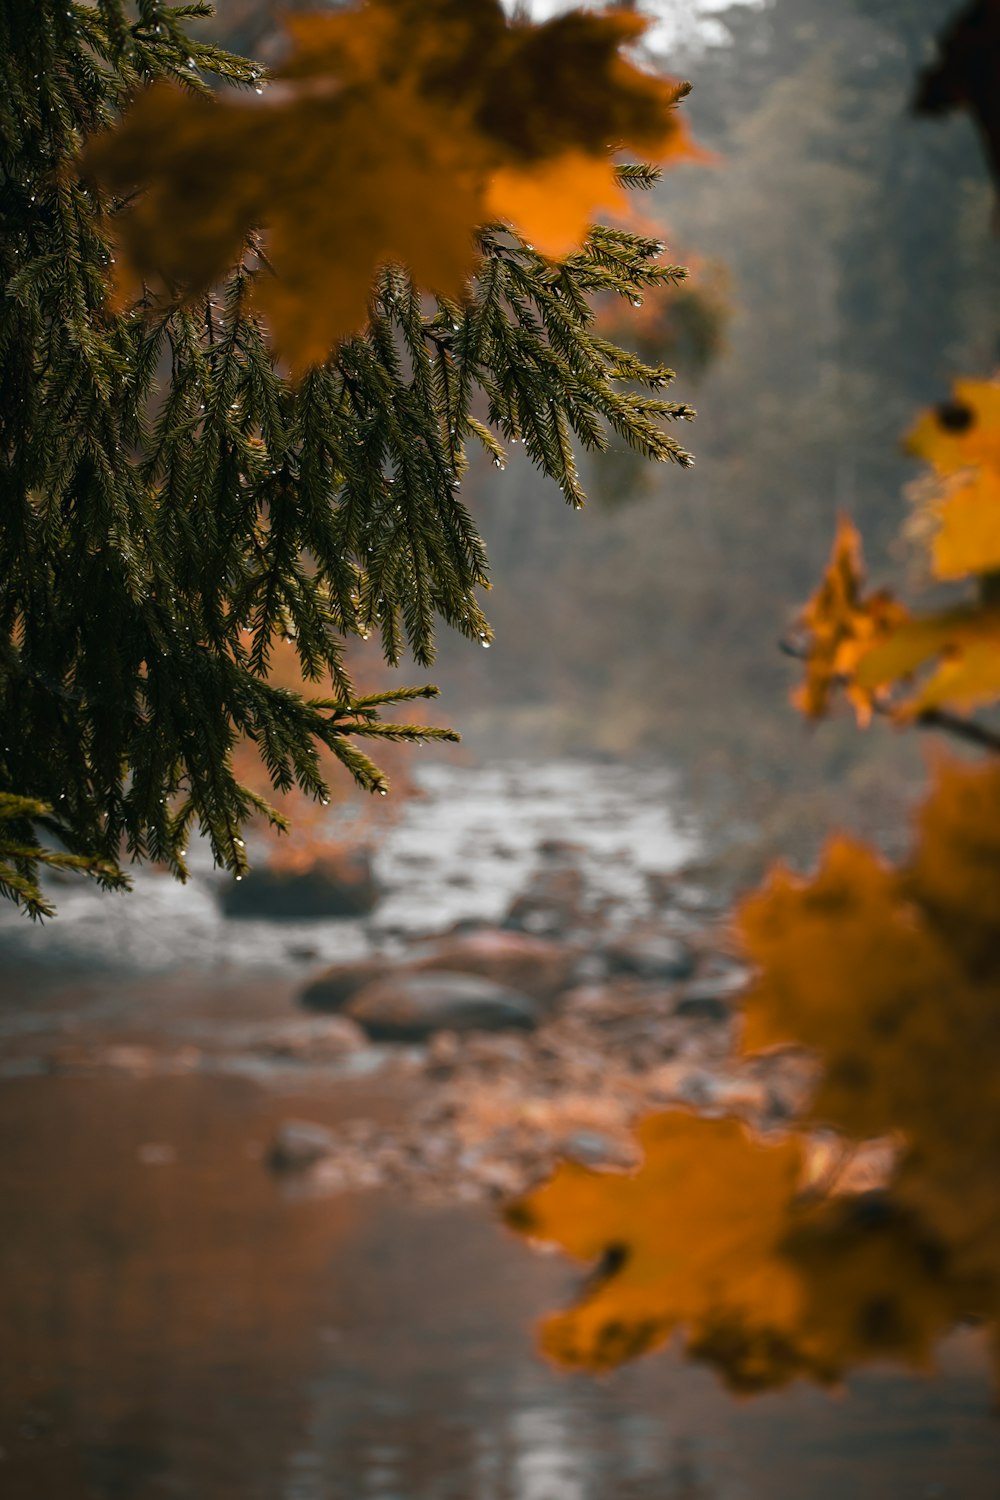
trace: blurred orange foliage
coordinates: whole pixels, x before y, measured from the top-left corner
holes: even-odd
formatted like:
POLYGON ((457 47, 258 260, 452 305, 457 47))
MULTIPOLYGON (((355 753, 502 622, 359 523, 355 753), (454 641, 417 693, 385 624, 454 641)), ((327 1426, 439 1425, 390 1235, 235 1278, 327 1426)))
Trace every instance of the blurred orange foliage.
POLYGON ((711 1362, 734 1389, 779 1387, 797 1375, 830 1382, 858 1363, 888 1354, 925 1368, 938 1338, 960 1317, 1000 1317, 1000 1130, 1000 767, 942 766, 936 788, 923 810, 915 854, 896 870, 859 843, 835 840, 817 874, 807 880, 780 869, 739 911, 738 928, 758 976, 745 998, 744 1051, 804 1044, 822 1061, 818 1086, 794 1129, 775 1139, 755 1138, 735 1119, 703 1119, 679 1109, 647 1118, 638 1129, 644 1164, 630 1176, 563 1163, 552 1180, 509 1209, 513 1226, 597 1266, 578 1301, 542 1324, 542 1348, 559 1363, 601 1371, 657 1346, 681 1329, 688 1354, 711 1362), (808 1171, 813 1131, 832 1127, 858 1149, 878 1137, 896 1141, 895 1161, 877 1192, 852 1190, 845 1174, 824 1186, 808 1171))
POLYGON ((780 866, 737 913, 736 930, 756 975, 744 998, 742 1051, 808 1047, 820 1064, 812 1097, 777 1145, 754 1141, 735 1120, 707 1120, 676 1112, 647 1119, 639 1128, 644 1164, 629 1177, 564 1165, 553 1180, 511 1210, 514 1225, 598 1266, 577 1304, 543 1324, 542 1346, 561 1363, 600 1370, 653 1347, 681 1328, 688 1354, 713 1363, 731 1386, 743 1390, 781 1385, 798 1374, 829 1382, 862 1361, 887 1354, 926 1367, 936 1340, 958 1319, 988 1322, 1000 1356, 1000 872, 1000 735, 952 713, 1000 700, 1000 609, 994 593, 992 533, 973 511, 1000 499, 1000 383, 968 381, 957 384, 954 403, 924 416, 908 440, 946 482, 962 475, 969 525, 944 509, 949 547, 960 540, 979 597, 946 611, 912 616, 886 592, 865 595, 860 535, 841 517, 829 565, 799 620, 805 637, 806 679, 794 699, 809 717, 827 713, 835 692, 844 689, 862 723, 879 707, 904 721, 945 708, 950 716, 933 720, 994 752, 983 765, 939 762, 910 860, 895 868, 858 840, 833 839, 816 874, 805 879, 780 866), (843 1173, 824 1183, 806 1170, 813 1141, 834 1130, 848 1155, 891 1145, 877 1190, 854 1190, 843 1173), (936 670, 906 697, 898 688, 931 661, 936 670))
POLYGON ((564 252, 580 241, 596 210, 620 199, 610 151, 624 145, 665 161, 694 151, 673 110, 687 89, 628 63, 621 49, 641 36, 647 22, 631 12, 567 13, 540 25, 508 20, 498 0, 369 0, 336 13, 316 12, 289 19, 293 51, 261 96, 209 98, 160 83, 140 95, 120 126, 87 144, 84 168, 119 195, 144 191, 118 219, 125 278, 130 275, 196 294, 220 279, 254 229, 266 227, 266 256, 276 274, 256 279, 255 294, 281 352, 296 366, 322 361, 336 342, 364 326, 373 274, 385 262, 404 263, 420 285, 458 298, 476 263, 475 233, 486 221, 508 220, 544 253, 564 252))
POLYGON ((793 692, 793 702, 807 717, 818 718, 827 712, 833 692, 843 687, 861 724, 870 721, 875 691, 855 680, 855 668, 868 649, 894 625, 905 618, 906 613, 885 590, 863 597, 864 572, 860 537, 851 520, 841 516, 829 563, 815 594, 803 608, 797 624, 810 636, 805 682, 793 692))
MULTIPOLYGON (((413 749, 384 739, 379 745, 379 765, 391 787, 391 794, 383 799, 361 791, 342 776, 340 763, 332 751, 317 741, 316 748, 320 773, 331 789, 336 806, 314 800, 298 788, 276 793, 256 746, 244 738, 233 752, 233 768, 240 782, 265 799, 291 824, 286 833, 260 818, 256 826, 268 845, 267 865, 291 873, 311 869, 325 852, 372 841, 380 830, 397 819, 407 798, 416 791, 410 772, 413 749)), ((270 684, 309 697, 320 695, 324 685, 305 680, 293 640, 274 640, 267 675, 270 684)), ((354 673, 359 693, 375 692, 389 682, 390 670, 377 655, 368 666, 354 673)), ((421 715, 415 705, 400 704, 395 716, 402 722, 417 722, 421 715)))
POLYGON ((907 449, 928 462, 939 480, 924 503, 935 525, 931 546, 933 576, 943 580, 954 580, 1000 567, 1000 381, 957 380, 951 400, 924 413, 906 438, 907 449))
POLYGON ((913 528, 929 548, 932 575, 943 581, 967 579, 976 585, 975 601, 927 614, 911 614, 886 591, 862 597, 863 569, 860 538, 849 519, 841 518, 829 565, 818 589, 798 618, 807 638, 805 682, 793 693, 793 702, 811 718, 826 714, 837 691, 842 689, 863 724, 869 721, 873 706, 888 708, 902 722, 940 711, 968 712, 994 703, 1000 696, 1000 613, 992 577, 1000 567, 1000 381, 959 380, 950 401, 923 414, 906 439, 908 448, 931 464, 934 479, 921 487, 921 506, 930 524, 913 528), (934 669, 911 691, 913 674, 932 665, 934 669))
POLYGON ((803 1186, 809 1143, 798 1135, 766 1143, 732 1119, 708 1120, 677 1110, 647 1117, 638 1129, 644 1164, 629 1177, 564 1162, 550 1182, 511 1207, 507 1217, 518 1230, 558 1245, 575 1258, 598 1263, 582 1295, 571 1308, 547 1317, 541 1328, 542 1349, 558 1364, 601 1372, 663 1344, 678 1330, 688 1355, 711 1363, 731 1388, 743 1392, 774 1388, 804 1374, 822 1383, 834 1382, 856 1363, 895 1354, 923 1367, 962 1304, 958 1288, 936 1274, 920 1224, 908 1211, 871 1195, 823 1197, 803 1186))

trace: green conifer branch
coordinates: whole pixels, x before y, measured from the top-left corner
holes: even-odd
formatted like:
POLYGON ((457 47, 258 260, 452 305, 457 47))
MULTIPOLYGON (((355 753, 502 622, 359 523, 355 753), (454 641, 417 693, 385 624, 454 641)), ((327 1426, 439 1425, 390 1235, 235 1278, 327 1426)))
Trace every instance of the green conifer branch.
MULTIPOLYGON (((109 309, 112 204, 75 173, 81 142, 113 120, 137 89, 163 78, 203 93, 218 84, 257 86, 262 68, 192 37, 190 26, 210 8, 148 0, 0 0, 0 892, 37 917, 52 911, 38 884, 44 869, 84 869, 109 888, 124 886, 123 860, 157 859, 183 879, 189 838, 203 828, 219 863, 238 874, 248 867, 241 830, 256 815, 282 826, 279 813, 235 778, 232 753, 241 741, 254 744, 275 788, 326 797, 317 748, 327 746, 361 787, 380 793, 387 781, 354 740, 452 740, 453 731, 381 721, 380 710, 436 692, 422 685, 356 698, 345 660, 350 639, 378 631, 386 661, 430 664, 439 620, 474 640, 491 639, 479 594, 490 585, 485 546, 460 492, 471 440, 501 466, 515 441, 576 507, 584 503, 574 448, 605 446, 612 431, 654 461, 691 462, 663 425, 691 417, 690 407, 659 398, 672 376, 596 334, 591 298, 609 290, 634 302, 647 288, 683 278, 654 239, 597 226, 579 251, 553 264, 500 225, 481 231, 481 264, 465 300, 426 300, 401 268, 387 266, 374 283, 368 326, 295 383, 278 368, 253 305, 254 278, 270 274, 263 245, 254 239, 226 281, 199 305, 177 306, 146 293, 124 313, 109 309), (288 638, 316 697, 277 688, 266 680, 275 644, 288 638)), ((658 173, 638 163, 617 169, 625 186, 648 189, 658 173)))

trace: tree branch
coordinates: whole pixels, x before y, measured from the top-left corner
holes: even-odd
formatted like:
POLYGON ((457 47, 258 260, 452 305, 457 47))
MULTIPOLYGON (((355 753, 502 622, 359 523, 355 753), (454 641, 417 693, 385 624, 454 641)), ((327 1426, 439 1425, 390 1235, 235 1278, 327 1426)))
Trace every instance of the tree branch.
MULTIPOLYGON (((912 721, 916 727, 944 732, 993 753, 1000 754, 1000 733, 972 720, 942 709, 928 708, 916 715, 912 721)), ((808 650, 782 637, 778 643, 779 651, 799 661, 808 661, 809 655, 808 650)), ((871 703, 873 712, 885 716, 892 715, 892 704, 875 700, 871 703)), ((849 678, 838 678, 838 685, 847 686, 849 678)))

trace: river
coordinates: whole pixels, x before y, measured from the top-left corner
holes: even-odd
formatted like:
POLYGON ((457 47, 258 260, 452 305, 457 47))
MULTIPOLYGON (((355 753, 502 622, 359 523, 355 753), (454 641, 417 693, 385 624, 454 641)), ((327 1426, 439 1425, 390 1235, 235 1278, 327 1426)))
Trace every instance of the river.
POLYGON ((675 867, 698 851, 697 830, 673 811, 677 793, 667 772, 571 761, 544 768, 433 766, 378 853, 386 897, 367 922, 294 925, 225 921, 214 903, 215 874, 202 856, 187 889, 146 872, 129 898, 102 897, 86 886, 57 888, 63 915, 43 931, 6 916, 0 925, 0 1204, 0 1494, 7 1500, 763 1500, 986 1499, 996 1494, 1000 1441, 983 1346, 974 1331, 960 1331, 942 1346, 937 1378, 869 1372, 837 1396, 802 1387, 786 1394, 735 1402, 708 1373, 664 1353, 600 1381, 558 1373, 536 1356, 533 1328, 541 1314, 571 1296, 577 1273, 562 1260, 530 1252, 481 1203, 423 1203, 393 1191, 314 1192, 306 1179, 271 1174, 263 1160, 278 1123, 292 1115, 325 1124, 402 1116, 417 1085, 402 1049, 370 1048, 334 1066, 262 1057, 251 1041, 261 1027, 288 1021, 304 976, 330 956, 391 947, 468 914, 496 917, 532 868, 540 838, 572 838, 581 848, 593 895, 627 918, 643 908, 643 871, 675 867))

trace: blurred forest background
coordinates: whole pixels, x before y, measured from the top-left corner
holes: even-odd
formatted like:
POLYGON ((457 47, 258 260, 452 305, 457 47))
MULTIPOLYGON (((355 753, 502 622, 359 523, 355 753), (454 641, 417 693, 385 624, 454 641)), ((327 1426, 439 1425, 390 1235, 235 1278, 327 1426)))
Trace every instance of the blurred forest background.
POLYGON ((776 645, 823 566, 839 508, 858 520, 877 581, 898 580, 908 565, 896 539, 907 510, 901 492, 917 471, 899 444, 917 409, 944 398, 955 373, 992 370, 1000 328, 983 310, 997 305, 1000 266, 990 228, 993 196, 970 119, 916 120, 907 111, 916 76, 952 7, 951 0, 774 0, 763 7, 733 7, 719 17, 732 41, 671 55, 668 67, 695 83, 687 108, 697 141, 718 155, 715 164, 669 172, 644 210, 662 219, 672 257, 707 268, 713 298, 723 271, 726 312, 721 348, 699 376, 697 351, 683 335, 665 355, 678 371, 675 393, 694 402, 700 418, 687 436, 697 467, 683 474, 608 457, 588 466, 593 505, 582 517, 569 514, 521 462, 503 476, 488 468, 472 480, 497 580, 488 608, 498 638, 488 661, 446 640, 438 676, 468 741, 566 751, 661 754, 683 767, 695 799, 723 816, 749 805, 768 842, 807 841, 832 819, 871 827, 903 781, 915 790, 923 761, 920 746, 878 725, 861 737, 846 718, 810 731, 787 703, 795 670, 776 645))
MULTIPOLYGON (((822 570, 839 510, 850 511, 864 535, 876 582, 900 582, 908 563, 897 537, 906 514, 903 490, 918 470, 899 445, 917 410, 944 398, 955 374, 992 371, 1000 328, 983 310, 995 306, 1000 279, 987 168, 968 116, 919 121, 908 112, 916 76, 955 5, 949 0, 759 0, 712 11, 708 35, 673 11, 679 46, 663 59, 669 71, 695 84, 684 112, 713 161, 674 169, 637 211, 660 224, 670 257, 692 267, 691 292, 666 292, 662 306, 615 318, 615 335, 676 367, 675 397, 694 402, 700 418, 685 436, 697 459, 695 470, 656 469, 621 451, 583 461, 591 507, 575 516, 516 449, 504 474, 481 459, 466 481, 467 497, 486 535, 497 586, 485 602, 497 639, 488 656, 445 636, 434 675, 445 691, 440 716, 460 728, 471 753, 653 755, 678 765, 699 810, 736 835, 734 808, 755 841, 806 858, 833 820, 894 843, 900 808, 922 784, 922 747, 880 725, 861 737, 847 719, 810 730, 787 703, 797 667, 782 657, 777 644, 822 570)), ((251 1, 221 5, 215 29, 227 42, 267 55, 270 7, 251 1)))

